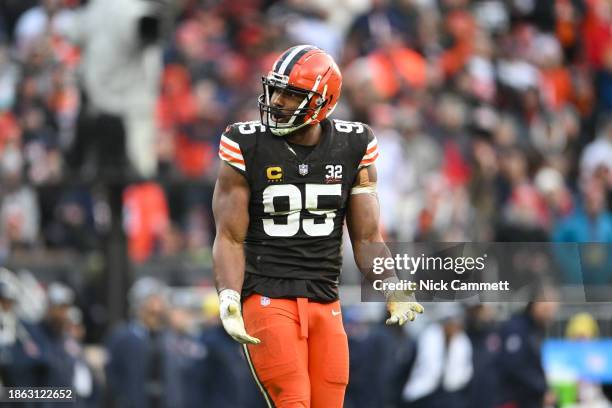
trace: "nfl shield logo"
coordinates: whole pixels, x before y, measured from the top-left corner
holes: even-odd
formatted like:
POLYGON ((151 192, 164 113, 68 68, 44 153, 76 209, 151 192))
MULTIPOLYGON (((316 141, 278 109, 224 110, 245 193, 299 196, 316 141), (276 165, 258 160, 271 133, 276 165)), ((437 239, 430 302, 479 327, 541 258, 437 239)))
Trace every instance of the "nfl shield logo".
POLYGON ((266 297, 261 297, 261 298, 260 302, 262 306, 268 306, 271 302, 270 298, 266 297))
POLYGON ((308 164, 299 164, 298 168, 298 172, 300 176, 304 176, 308 174, 309 170, 309 168, 308 164))

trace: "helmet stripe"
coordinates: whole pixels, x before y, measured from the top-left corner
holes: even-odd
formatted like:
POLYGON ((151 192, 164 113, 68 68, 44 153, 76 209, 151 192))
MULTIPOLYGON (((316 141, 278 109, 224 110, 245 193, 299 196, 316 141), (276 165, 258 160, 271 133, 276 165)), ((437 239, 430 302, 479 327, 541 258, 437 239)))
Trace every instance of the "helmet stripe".
POLYGON ((273 71, 276 73, 280 74, 280 68, 288 57, 290 55, 291 55, 293 51, 296 47, 293 47, 287 50, 278 58, 273 67, 273 71))
POLYGON ((278 69, 278 73, 282 75, 289 75, 293 67, 301 57, 310 51, 317 48, 309 45, 302 45, 293 48, 288 55, 284 58, 282 63, 278 69))
POLYGON ((276 60, 272 69, 273 72, 278 73, 278 69, 286 57, 289 53, 289 51, 286 51, 276 60))

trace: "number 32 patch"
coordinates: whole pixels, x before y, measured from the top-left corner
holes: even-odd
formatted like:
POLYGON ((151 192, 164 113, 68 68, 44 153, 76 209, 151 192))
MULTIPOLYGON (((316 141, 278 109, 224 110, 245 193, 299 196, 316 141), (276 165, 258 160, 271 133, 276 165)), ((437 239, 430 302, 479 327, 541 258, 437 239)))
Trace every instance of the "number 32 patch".
POLYGON ((342 180, 342 165, 334 165, 330 164, 325 166, 325 183, 341 182, 342 180))

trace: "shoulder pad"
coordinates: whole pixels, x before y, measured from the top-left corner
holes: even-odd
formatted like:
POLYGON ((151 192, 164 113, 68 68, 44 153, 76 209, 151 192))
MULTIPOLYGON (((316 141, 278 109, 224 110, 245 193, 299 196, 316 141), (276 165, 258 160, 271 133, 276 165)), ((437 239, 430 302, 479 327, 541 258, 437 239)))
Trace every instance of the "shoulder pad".
POLYGON ((258 121, 253 121, 249 122, 240 122, 227 126, 221 137, 219 148, 219 158, 233 167, 243 174, 246 172, 246 162, 245 158, 247 149, 254 144, 254 138, 249 136, 258 133, 265 132, 265 126, 258 121))
POLYGON ((358 168, 366 167, 373 164, 379 155, 377 140, 371 128, 366 124, 359 122, 334 119, 332 121, 335 129, 338 133, 343 134, 350 135, 352 140, 351 145, 355 147, 359 155, 359 163, 358 168))
POLYGON ((344 133, 363 134, 368 126, 362 123, 358 122, 341 120, 337 119, 333 119, 332 121, 335 129, 337 132, 344 133))
POLYGON ((249 135, 257 133, 262 133, 266 131, 266 127, 259 121, 250 121, 246 122, 237 122, 227 127, 225 132, 231 129, 232 133, 236 133, 242 135, 249 135))

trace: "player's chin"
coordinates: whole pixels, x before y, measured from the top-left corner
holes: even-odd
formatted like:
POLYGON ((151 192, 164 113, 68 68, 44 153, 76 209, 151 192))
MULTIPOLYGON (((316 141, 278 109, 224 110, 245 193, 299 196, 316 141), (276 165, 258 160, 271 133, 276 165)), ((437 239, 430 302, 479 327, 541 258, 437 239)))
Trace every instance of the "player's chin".
POLYGON ((289 116, 287 115, 282 115, 276 116, 278 115, 272 115, 272 118, 274 122, 279 123, 287 123, 289 120, 289 116))

